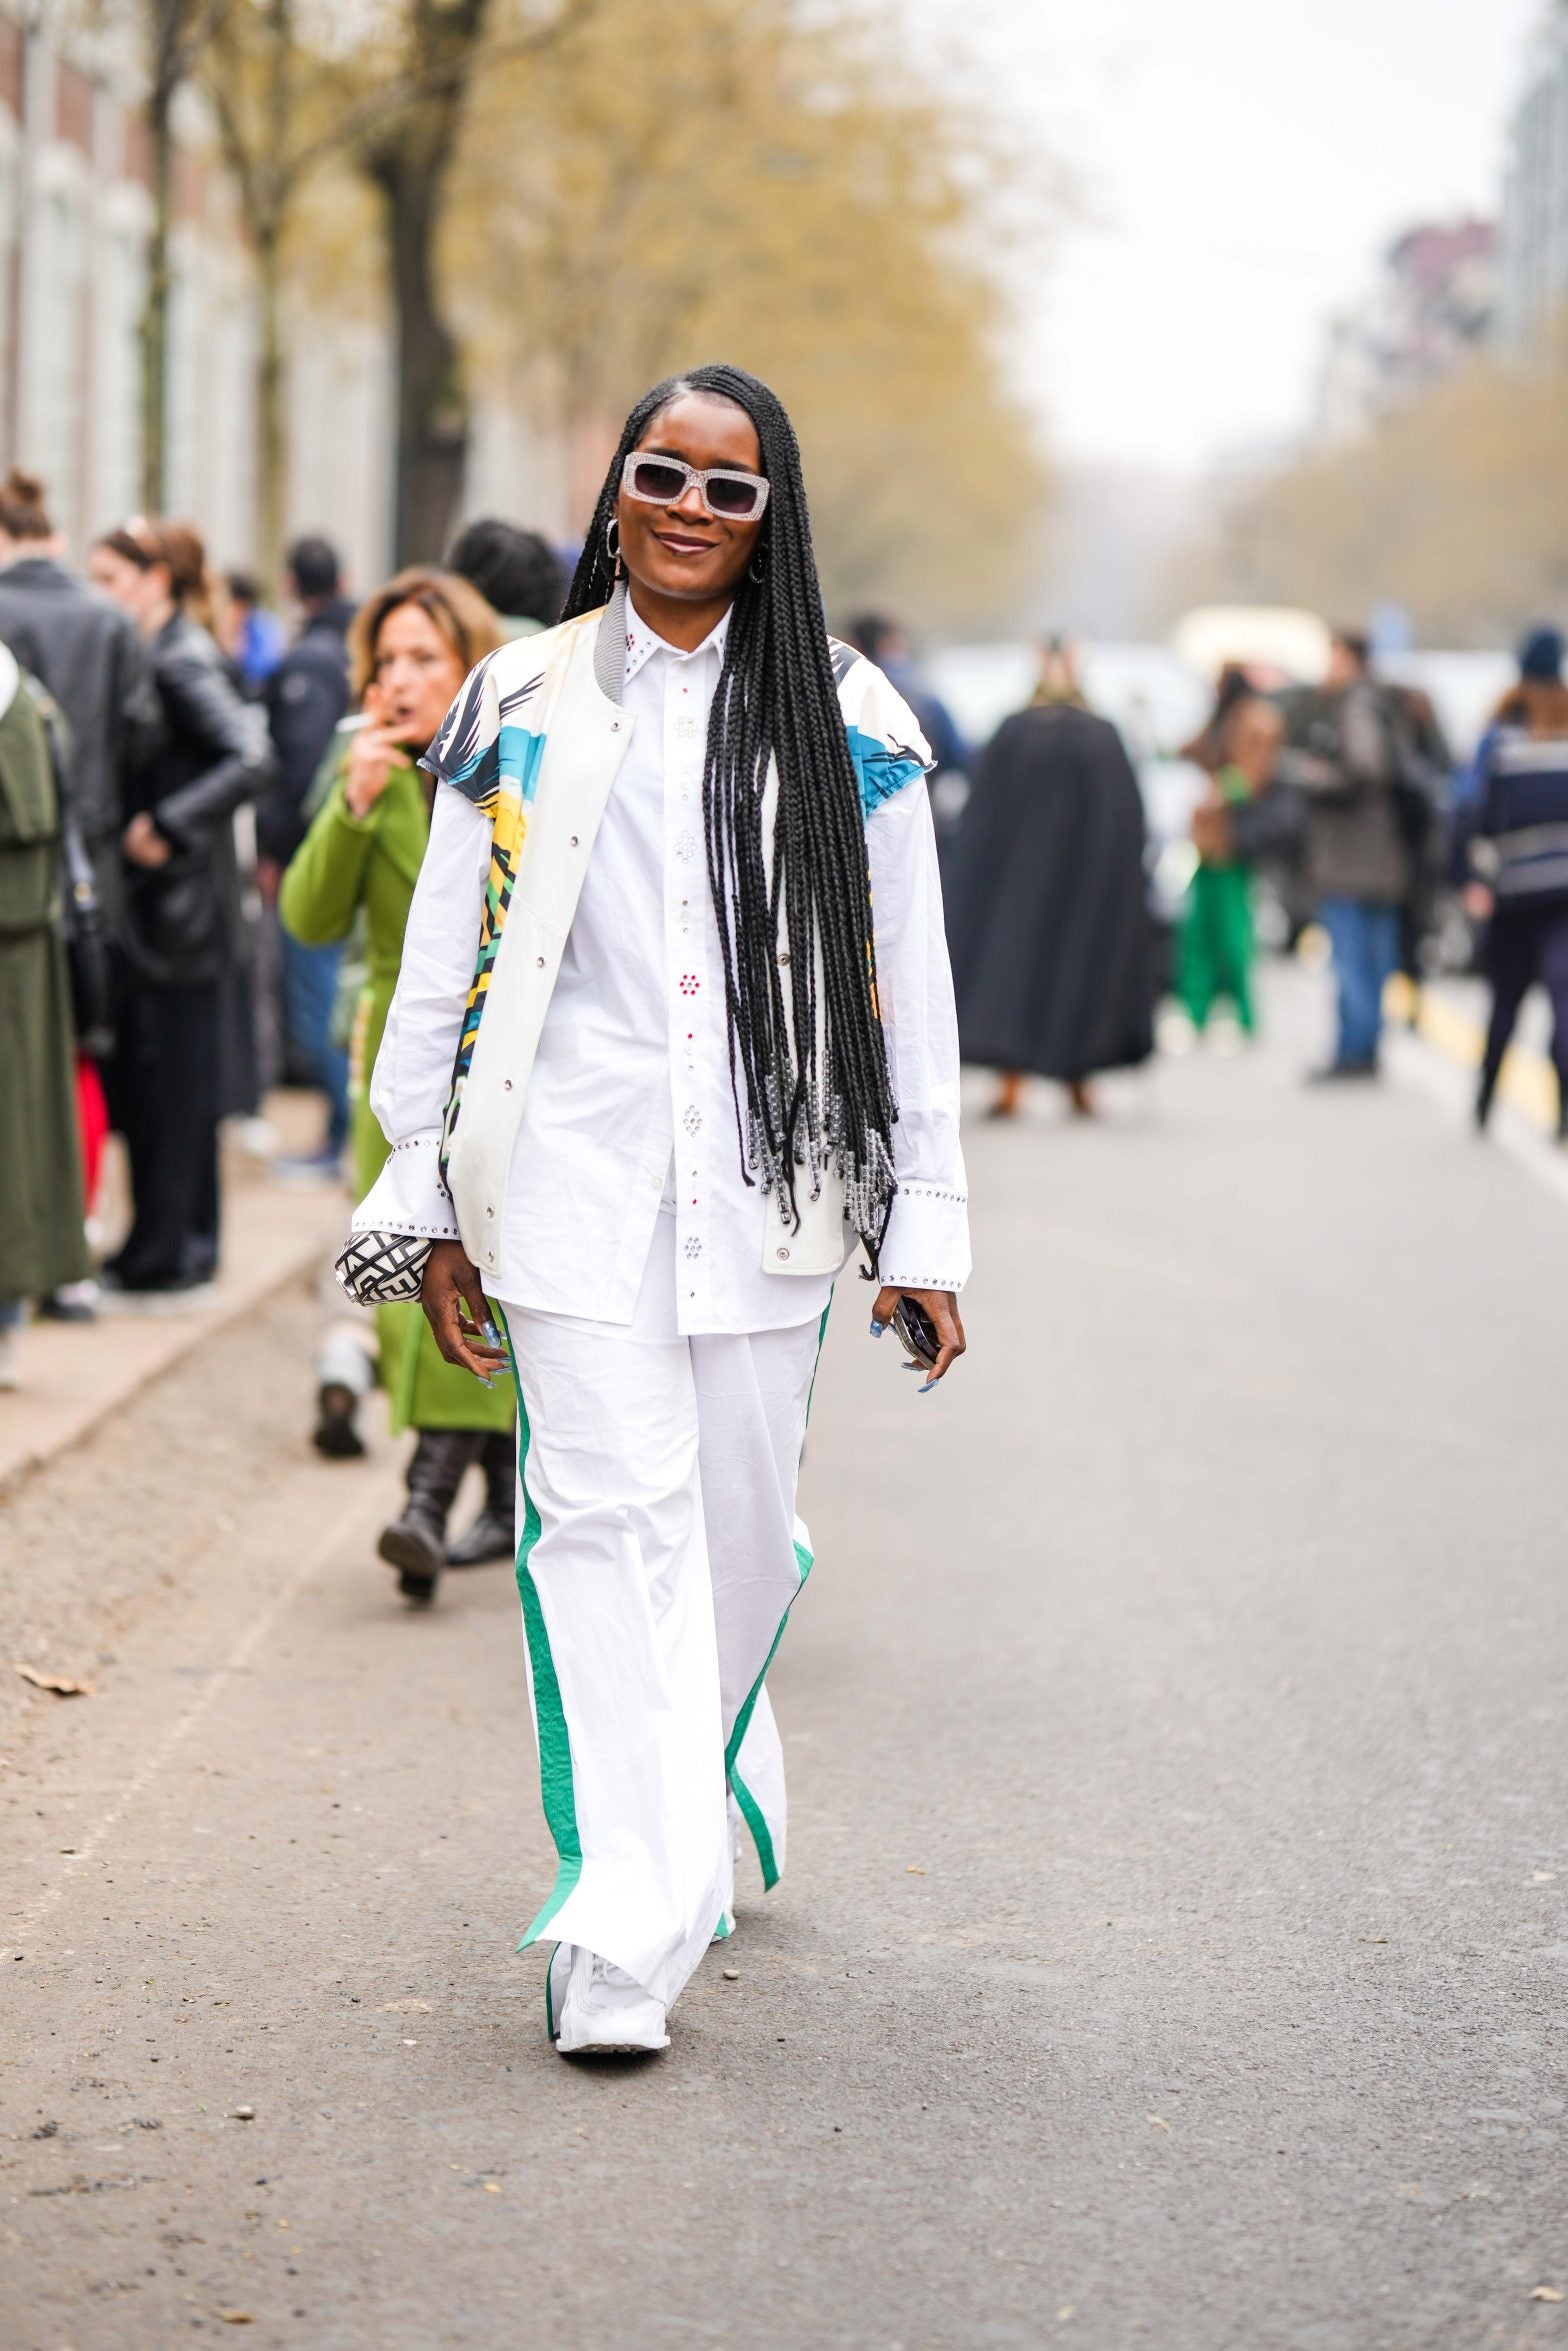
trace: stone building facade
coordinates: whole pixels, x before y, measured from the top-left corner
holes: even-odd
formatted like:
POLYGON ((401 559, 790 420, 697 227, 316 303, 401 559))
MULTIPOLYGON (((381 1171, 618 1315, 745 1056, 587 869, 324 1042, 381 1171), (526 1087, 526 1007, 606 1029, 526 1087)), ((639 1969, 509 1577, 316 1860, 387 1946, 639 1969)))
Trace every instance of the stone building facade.
MULTIPOLYGON (((146 242, 151 213, 149 153, 133 89, 90 44, 66 45, 0 11, 0 463, 22 463, 46 479, 56 520, 78 554, 91 536, 135 511, 140 499, 141 414, 138 331, 146 284, 146 242)), ((256 312, 251 266, 228 184, 194 144, 177 166, 167 421, 167 510, 198 522, 218 565, 247 563, 254 549, 256 312)), ((360 586, 385 572, 390 537, 391 381, 384 335, 369 321, 316 323, 300 343, 291 379, 290 527, 327 530, 339 543, 360 586)))

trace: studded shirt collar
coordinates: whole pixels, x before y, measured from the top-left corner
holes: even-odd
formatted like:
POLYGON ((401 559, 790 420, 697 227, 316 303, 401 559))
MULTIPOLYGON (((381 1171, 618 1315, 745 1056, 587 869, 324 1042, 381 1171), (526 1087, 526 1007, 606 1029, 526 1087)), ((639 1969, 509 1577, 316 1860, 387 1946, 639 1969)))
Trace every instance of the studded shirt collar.
POLYGON ((644 621, 628 595, 625 608, 626 626, 625 681, 629 682, 657 654, 666 654, 672 662, 683 664, 695 661, 712 649, 722 663, 730 619, 728 608, 701 643, 689 651, 673 647, 644 621))

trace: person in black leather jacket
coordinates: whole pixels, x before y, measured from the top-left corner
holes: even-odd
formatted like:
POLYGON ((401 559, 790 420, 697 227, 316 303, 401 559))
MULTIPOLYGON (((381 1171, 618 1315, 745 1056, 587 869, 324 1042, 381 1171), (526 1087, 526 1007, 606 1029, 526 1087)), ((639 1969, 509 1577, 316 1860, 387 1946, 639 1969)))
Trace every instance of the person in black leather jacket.
POLYGON ((236 809, 263 788, 271 768, 263 715, 241 699, 212 637, 187 609, 204 591, 206 555, 188 526, 137 520, 97 542, 89 566, 94 582, 130 615, 148 651, 162 711, 163 748, 123 814, 124 916, 118 932, 122 990, 118 1044, 108 1073, 111 1118, 125 1138, 131 1165, 134 1219, 128 1240, 103 1273, 114 1289, 134 1294, 188 1290, 212 1277, 219 1257, 217 1135, 220 1104, 220 999, 240 938, 240 885, 232 822, 236 809))
POLYGON ((119 846, 126 804, 134 798, 160 738, 160 712, 147 653, 129 616, 79 582, 62 564, 63 542, 52 529, 44 483, 13 467, 0 484, 0 637, 26 671, 40 680, 68 722, 64 792, 90 861, 102 921, 113 930, 122 905, 123 866, 119 846))

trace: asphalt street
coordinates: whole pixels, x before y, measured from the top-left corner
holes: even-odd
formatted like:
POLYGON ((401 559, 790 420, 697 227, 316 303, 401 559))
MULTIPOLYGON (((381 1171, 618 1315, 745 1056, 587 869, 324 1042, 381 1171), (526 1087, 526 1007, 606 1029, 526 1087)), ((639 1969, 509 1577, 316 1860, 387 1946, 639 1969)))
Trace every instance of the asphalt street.
POLYGON ((675 2015, 666 2057, 593 2068, 560 2061, 544 2038, 540 1954, 512 1950, 550 1877, 508 1571, 450 1577, 433 1615, 404 1614, 371 1550, 397 1481, 397 1449, 330 1466, 306 1450, 308 1351, 320 1309, 301 1286, 223 1332, 0 1504, 0 1604, 15 1647, 36 1617, 93 1695, 55 1699, 6 1674, 0 1812, 4 2022, 0 2336, 5 2351, 157 2351, 204 2336, 321 2351, 475 2351, 547 2340, 607 2351, 1124 2351, 1503 2351, 1568 2342, 1568 1741, 1564 1424, 1568 1203, 1544 1143, 1478 1143, 1414 1043, 1379 1088, 1304 1090, 1315 983, 1293 972, 1271 991, 1271 1039, 1249 1055, 1197 1054, 1109 1089, 1100 1122, 1069 1126, 1045 1090, 1021 1123, 970 1129, 977 1254, 967 1362, 927 1399, 865 1335, 867 1290, 840 1285, 802 1486, 818 1561, 772 1681, 792 1767, 791 1874, 767 1899, 748 1875, 736 1940, 711 1955, 675 2015))

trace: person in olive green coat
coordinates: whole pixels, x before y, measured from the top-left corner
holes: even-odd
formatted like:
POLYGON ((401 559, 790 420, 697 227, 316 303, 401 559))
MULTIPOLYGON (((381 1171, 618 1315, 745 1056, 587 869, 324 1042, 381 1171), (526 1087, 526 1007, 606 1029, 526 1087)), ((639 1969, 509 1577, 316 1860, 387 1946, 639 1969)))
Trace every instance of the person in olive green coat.
MULTIPOLYGON (((360 609, 350 639, 362 716, 342 730, 324 797, 282 881, 278 904, 283 927, 304 945, 328 945, 362 929, 366 969, 354 1013, 350 1083, 352 1154, 356 1195, 365 1196, 389 1149, 366 1097, 396 983, 408 911, 428 840, 432 785, 417 763, 470 669, 503 639, 490 607, 456 575, 418 568, 401 574, 360 609)), ((411 1601, 429 1602, 442 1567, 514 1555, 514 1404, 509 1384, 488 1395, 465 1371, 443 1361, 417 1301, 376 1308, 379 1375, 390 1399, 392 1427, 418 1430, 404 1511, 383 1533, 379 1546, 411 1601), (465 1470, 476 1459, 484 1465, 488 1495, 481 1517, 457 1545, 446 1544, 446 1518, 465 1470)), ((351 1395, 337 1403, 337 1438, 331 1442, 334 1399, 328 1391, 319 1442, 328 1451, 355 1451, 351 1395)))
POLYGON ((0 644, 0 1035, 6 1040, 0 1070, 0 1388, 17 1386, 17 1335, 27 1300, 84 1277, 89 1271, 75 1102, 74 1039, 66 957, 59 929, 62 882, 62 818, 57 784, 44 726, 15 657, 0 644))

